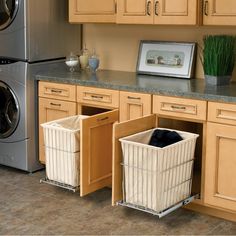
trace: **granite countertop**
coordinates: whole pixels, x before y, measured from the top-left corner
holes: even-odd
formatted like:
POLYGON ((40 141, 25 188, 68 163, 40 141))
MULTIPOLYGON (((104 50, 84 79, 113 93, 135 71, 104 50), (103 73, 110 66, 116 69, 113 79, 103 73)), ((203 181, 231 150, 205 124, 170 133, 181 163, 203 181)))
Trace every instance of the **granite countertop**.
POLYGON ((144 75, 138 75, 133 72, 127 72, 103 70, 100 70, 94 74, 87 72, 75 72, 71 73, 66 69, 60 68, 62 69, 52 70, 45 72, 39 73, 36 77, 37 80, 60 83, 72 84, 86 86, 119 90, 126 91, 147 93, 160 95, 175 96, 179 97, 222 102, 236 102, 236 82, 231 82, 231 84, 227 86, 206 86, 204 79, 182 79, 144 75))

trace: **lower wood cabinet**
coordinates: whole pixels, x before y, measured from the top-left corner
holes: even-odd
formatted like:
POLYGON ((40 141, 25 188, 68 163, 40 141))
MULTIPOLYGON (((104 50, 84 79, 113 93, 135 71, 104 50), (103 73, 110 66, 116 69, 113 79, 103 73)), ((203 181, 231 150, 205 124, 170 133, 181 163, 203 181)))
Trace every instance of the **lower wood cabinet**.
POLYGON ((223 124, 218 124, 209 122, 207 125, 207 137, 206 150, 205 173, 205 189, 204 193, 205 203, 217 207, 227 209, 231 211, 236 211, 236 186, 235 182, 236 176, 236 135, 236 126, 225 125, 223 124))
MULTIPOLYGON (((109 109, 99 109, 99 104, 108 104, 107 107, 111 107, 110 103, 118 106, 119 100, 115 98, 119 93, 118 91, 104 90, 95 88, 94 90, 87 88, 85 93, 80 93, 88 95, 84 97, 82 95, 79 99, 84 99, 89 107, 84 111, 91 113, 87 118, 81 120, 80 133, 80 195, 82 196, 107 186, 111 186, 112 182, 112 143, 113 123, 117 122, 119 118, 119 114, 118 109, 110 111, 105 111, 109 109)), ((40 93, 40 95, 45 97, 39 97, 39 158, 42 163, 45 163, 45 156, 44 145, 43 130, 40 124, 54 120, 59 119, 78 114, 77 109, 79 103, 61 100, 48 98, 52 94, 44 93, 40 93)), ((48 83, 41 82, 39 85, 39 91, 46 91, 42 88, 48 87, 55 92, 64 89, 62 84, 48 83)), ((82 114, 83 109, 79 109, 79 113, 82 114)), ((78 90, 80 91, 83 87, 79 86, 78 90)), ((72 85, 67 88, 72 90, 72 85)), ((59 93, 60 97, 63 93, 59 93)))
POLYGON ((146 94, 129 92, 121 91, 120 94, 120 122, 133 119, 141 117, 146 115, 150 115, 151 114, 152 102, 152 98, 151 94, 146 94))
POLYGON ((76 103, 74 102, 70 102, 52 99, 46 98, 39 98, 39 158, 40 162, 45 163, 45 156, 44 145, 43 130, 40 124, 54 120, 67 117, 70 116, 76 115, 76 103))
POLYGON ((87 194, 95 191, 99 189, 107 186, 111 186, 112 182, 112 142, 113 124, 118 121, 118 110, 114 110, 112 111, 104 112, 100 114, 94 115, 82 120, 81 122, 80 147, 80 195, 83 196, 87 194))

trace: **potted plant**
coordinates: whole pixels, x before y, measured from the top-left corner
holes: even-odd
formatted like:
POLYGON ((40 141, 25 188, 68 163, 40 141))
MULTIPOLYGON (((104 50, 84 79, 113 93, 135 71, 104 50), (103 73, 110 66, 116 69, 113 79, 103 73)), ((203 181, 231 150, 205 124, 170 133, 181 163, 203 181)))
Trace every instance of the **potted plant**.
POLYGON ((236 37, 229 35, 208 35, 203 37, 203 55, 202 60, 204 71, 205 76, 206 84, 211 85, 225 85, 229 84, 232 74, 234 68, 236 55, 236 37))

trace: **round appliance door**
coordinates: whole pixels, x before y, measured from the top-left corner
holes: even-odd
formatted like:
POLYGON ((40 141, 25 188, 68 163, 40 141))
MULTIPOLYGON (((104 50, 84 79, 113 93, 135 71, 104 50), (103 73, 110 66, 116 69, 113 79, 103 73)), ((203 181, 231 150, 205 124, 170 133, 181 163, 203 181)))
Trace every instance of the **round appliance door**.
POLYGON ((14 93, 8 85, 1 81, 0 82, 0 139, 4 139, 10 136, 15 130, 16 129, 19 122, 20 117, 19 104, 17 99, 14 93))
POLYGON ((2 30, 6 28, 11 24, 15 17, 19 6, 19 0, 0 0, 0 30, 2 30))

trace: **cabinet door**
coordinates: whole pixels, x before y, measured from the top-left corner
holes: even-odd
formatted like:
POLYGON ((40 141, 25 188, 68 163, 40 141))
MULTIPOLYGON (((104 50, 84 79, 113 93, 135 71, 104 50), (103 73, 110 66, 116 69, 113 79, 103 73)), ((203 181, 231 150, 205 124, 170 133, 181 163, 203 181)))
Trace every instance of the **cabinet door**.
POLYGON ((236 1, 234 0, 204 0, 203 19, 203 24, 206 25, 230 25, 235 26, 236 24, 236 1))
POLYGON ((43 130, 40 124, 65 117, 70 116, 76 115, 76 103, 74 102, 68 102, 57 100, 43 98, 39 98, 39 158, 40 162, 45 163, 44 138, 43 140, 43 130))
POLYGON ((116 16, 116 5, 115 0, 69 0, 69 21, 73 23, 87 22, 102 23, 108 23, 115 22, 116 16))
POLYGON ((81 130, 80 155, 80 195, 83 196, 87 194, 95 191, 106 186, 110 186, 112 182, 112 141, 113 123, 117 121, 119 115, 118 110, 113 110, 115 111, 111 111, 96 115, 90 117, 81 121, 81 130))
POLYGON ((149 94, 134 93, 128 92, 120 92, 120 122, 133 119, 141 117, 147 115, 151 114, 151 95, 149 94))
POLYGON ((122 188, 122 179, 123 181, 122 173, 122 169, 121 165, 122 161, 122 154, 121 145, 119 139, 130 135, 150 129, 155 128, 156 126, 156 115, 151 115, 140 118, 120 123, 115 124, 114 126, 113 133, 113 147, 112 168, 112 205, 114 205, 119 201, 123 199, 122 188))
POLYGON ((152 24, 153 22, 153 0, 118 0, 117 3, 117 18, 116 22, 118 23, 143 24, 152 24))
POLYGON ((206 151, 205 174, 205 191, 204 195, 205 199, 205 203, 209 204, 213 206, 235 211, 236 211, 236 186, 235 182, 236 176, 236 136, 236 127, 234 126, 211 123, 209 122, 207 125, 207 140, 206 151))
POLYGON ((156 0, 154 4, 154 14, 155 12, 154 23, 157 24, 161 24, 180 25, 193 25, 197 24, 198 8, 197 0, 156 0))

